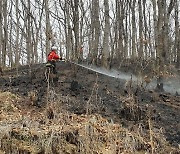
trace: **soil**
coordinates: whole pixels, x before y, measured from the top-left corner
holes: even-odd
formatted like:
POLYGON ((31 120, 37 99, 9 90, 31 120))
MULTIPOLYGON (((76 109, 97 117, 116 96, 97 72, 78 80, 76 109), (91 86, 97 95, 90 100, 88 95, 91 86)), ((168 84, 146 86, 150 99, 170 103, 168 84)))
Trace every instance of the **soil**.
MULTIPOLYGON (((76 66, 67 62, 58 62, 57 65, 58 74, 54 81, 50 75, 50 81, 48 86, 48 77, 46 71, 45 64, 39 64, 31 66, 21 66, 18 70, 18 74, 16 69, 7 70, 3 72, 3 76, 0 77, 0 88, 2 92, 7 92, 7 91, 20 96, 28 101, 19 102, 17 106, 25 113, 30 113, 32 117, 40 118, 41 113, 47 106, 47 102, 49 103, 60 97, 62 101, 61 106, 61 110, 66 111, 71 114, 79 116, 84 115, 93 115, 97 114, 100 115, 110 123, 118 124, 129 130, 134 130, 141 125, 145 129, 149 130, 149 125, 148 120, 151 120, 154 130, 161 130, 164 136, 171 146, 179 148, 180 142, 180 96, 175 96, 165 93, 158 93, 153 90, 149 91, 139 86, 126 88, 127 80, 117 79, 100 74, 94 72, 78 66, 76 66)), ((50 107, 47 114, 49 119, 53 119, 54 114, 50 107)))

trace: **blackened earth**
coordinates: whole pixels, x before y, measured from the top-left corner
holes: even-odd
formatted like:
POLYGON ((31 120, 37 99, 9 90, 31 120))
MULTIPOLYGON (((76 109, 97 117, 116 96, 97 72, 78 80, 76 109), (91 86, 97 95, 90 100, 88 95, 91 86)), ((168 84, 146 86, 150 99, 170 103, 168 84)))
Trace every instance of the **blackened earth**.
MULTIPOLYGON (((126 80, 117 79, 96 73, 67 62, 57 62, 58 77, 53 82, 50 75, 50 82, 48 87, 48 76, 46 70, 45 64, 38 64, 30 66, 21 66, 18 70, 14 69, 5 71, 3 76, 0 77, 0 87, 1 91, 9 91, 28 99, 28 93, 31 91, 35 91, 37 95, 37 99, 35 103, 36 109, 44 108, 47 102, 47 96, 52 91, 61 97, 69 99, 66 103, 62 104, 63 109, 78 115, 83 114, 100 114, 111 122, 122 124, 125 127, 132 128, 141 124, 143 127, 148 129, 148 119, 150 118, 153 122, 153 127, 159 129, 163 128, 165 136, 172 145, 177 146, 180 144, 180 96, 175 96, 165 93, 158 93, 153 91, 149 91, 140 87, 135 87, 129 90, 125 89, 126 80)), ((27 108, 32 104, 27 103, 21 104, 23 108, 27 108)), ((56 98, 56 95, 52 96, 56 98)))

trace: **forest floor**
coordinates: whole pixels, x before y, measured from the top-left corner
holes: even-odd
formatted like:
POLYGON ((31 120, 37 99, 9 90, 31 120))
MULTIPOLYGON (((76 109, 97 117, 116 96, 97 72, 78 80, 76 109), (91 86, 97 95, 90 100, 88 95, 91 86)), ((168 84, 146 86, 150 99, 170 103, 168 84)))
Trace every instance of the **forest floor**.
POLYGON ((118 79, 99 74, 81 67, 65 62, 60 62, 57 64, 58 74, 58 80, 53 82, 48 77, 46 71, 45 64, 39 64, 31 66, 24 66, 20 67, 17 75, 17 70, 13 69, 4 71, 4 74, 0 78, 0 153, 54 153, 100 153, 104 154, 125 153, 180 153, 180 97, 166 93, 160 93, 137 86, 132 88, 126 88, 127 81, 122 79, 118 79))

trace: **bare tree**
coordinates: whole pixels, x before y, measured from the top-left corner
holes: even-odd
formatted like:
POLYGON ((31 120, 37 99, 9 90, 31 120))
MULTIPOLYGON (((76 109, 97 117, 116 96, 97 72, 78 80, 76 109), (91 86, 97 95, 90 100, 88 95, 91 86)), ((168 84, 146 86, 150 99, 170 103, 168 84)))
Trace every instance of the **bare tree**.
POLYGON ((3 36, 2 38, 3 31, 2 33, 3 30, 3 26, 2 28, 3 22, 3 15, 2 14, 3 10, 3 6, 2 2, 4 1, 0 1, 0 62, 2 65, 2 42, 3 36))
POLYGON ((175 0, 175 50, 174 48, 175 52, 175 55, 177 55, 177 62, 176 67, 179 68, 180 68, 180 30, 179 25, 180 27, 179 20, 179 9, 178 11, 179 7, 179 1, 177 0, 175 0))
POLYGON ((52 35, 51 27, 50 23, 50 19, 49 4, 49 0, 45 0, 45 8, 46 22, 46 47, 45 45, 46 49, 46 55, 49 53, 50 49, 50 42, 52 35))
POLYGON ((19 0, 16 0, 15 6, 16 14, 16 21, 17 19, 16 24, 16 34, 15 49, 15 63, 17 68, 19 64, 19 57, 20 59, 19 54, 19 29, 20 25, 19 16, 19 8, 18 10, 19 4, 19 0))
MULTIPOLYGON (((13 56, 13 48, 12 50, 13 43, 14 41, 12 37, 9 37, 9 41, 7 47, 9 61, 8 65, 11 67, 13 67, 14 63, 13 56)), ((9 32, 9 36, 13 36, 12 35, 14 23, 13 25, 13 15, 12 17, 13 12, 12 14, 13 3, 11 3, 10 6, 10 11, 8 16, 8 20, 9 30, 10 28, 9 32)))
POLYGON ((41 4, 37 4, 39 7, 39 18, 38 20, 36 16, 35 16, 32 18, 34 22, 35 28, 34 26, 35 30, 32 29, 32 34, 33 44, 33 48, 32 59, 34 64, 34 62, 37 63, 39 59, 38 58, 38 50, 39 36, 40 30, 42 26, 42 21, 44 9, 44 3, 45 1, 43 0, 42 6, 39 5, 41 4))
POLYGON ((110 50, 109 52, 110 48, 109 45, 110 29, 109 13, 109 2, 108 0, 104 0, 104 6, 105 12, 104 10, 105 22, 104 32, 103 45, 102 59, 102 63, 104 67, 109 68, 109 60, 110 54, 109 56, 110 50))
POLYGON ((157 41, 156 39, 157 45, 157 63, 158 71, 157 86, 157 90, 158 90, 162 91, 163 89, 163 80, 164 64, 164 58, 163 43, 164 40, 163 39, 164 35, 163 37, 163 12, 164 0, 159 0, 158 3, 158 15, 157 30, 156 28, 157 32, 157 41))
POLYGON ((136 39, 137 35, 136 22, 135 12, 136 0, 133 0, 132 5, 130 2, 132 13, 132 56, 133 58, 137 57, 136 51, 137 53, 136 48, 136 39))
MULTIPOLYGON (((145 52, 144 50, 145 58, 146 59, 148 59, 150 56, 149 52, 150 53, 148 49, 148 41, 147 40, 149 39, 150 40, 150 37, 148 38, 148 28, 147 21, 151 19, 147 18, 148 13, 147 15, 146 11, 147 7, 146 6, 146 2, 148 1, 144 0, 142 1, 143 5, 143 16, 144 26, 144 30, 143 34, 144 32, 144 37, 142 41, 142 42, 145 47, 144 48, 145 52)), ((150 33, 151 26, 150 24, 149 27, 149 31, 150 33)), ((149 40, 149 45, 150 47, 150 42, 149 40)))
POLYGON ((70 19, 70 1, 68 1, 65 3, 65 7, 63 8, 65 8, 64 12, 65 20, 65 27, 66 43, 66 48, 67 52, 66 57, 67 59, 71 59, 72 57, 73 45, 73 41, 72 28, 70 22, 71 22, 70 19))
POLYGON ((92 50, 93 64, 97 64, 98 48, 99 44, 100 30, 100 26, 99 11, 99 0, 92 0, 92 50))
POLYGON ((2 47, 2 63, 4 67, 6 65, 6 61, 7 49, 8 37, 8 33, 7 29, 8 31, 7 27, 8 29, 7 24, 7 18, 8 20, 7 15, 7 1, 5 0, 3 0, 3 20, 4 18, 3 22, 4 20, 3 32, 4 36, 3 34, 2 47))
POLYGON ((144 59, 143 46, 143 22, 142 7, 142 1, 140 0, 138 0, 138 4, 139 18, 139 46, 138 51, 139 55, 138 55, 140 59, 144 59))
POLYGON ((180 64, 179 41, 180 43, 179 34, 179 0, 157 0, 159 1, 153 0, 149 1, 145 0, 115 0, 114 2, 106 0, 102 3, 98 0, 60 0, 56 1, 44 0, 39 1, 7 0, 0 0, 0 60, 1 64, 5 66, 8 60, 10 60, 9 65, 13 66, 13 60, 17 66, 20 64, 27 64, 40 62, 39 58, 41 58, 41 62, 43 62, 49 51, 51 45, 56 44, 61 50, 61 54, 64 48, 68 59, 72 59, 76 61, 79 59, 83 59, 82 47, 84 46, 83 50, 89 51, 92 64, 97 64, 101 54, 102 56, 102 64, 108 68, 110 63, 114 60, 120 65, 124 59, 134 59, 138 56, 143 59, 151 58, 156 59, 159 76, 163 73, 165 64, 168 65, 173 61, 177 62, 178 68, 180 64), (52 5, 54 9, 50 9, 52 5), (174 24, 171 23, 174 19, 174 24))

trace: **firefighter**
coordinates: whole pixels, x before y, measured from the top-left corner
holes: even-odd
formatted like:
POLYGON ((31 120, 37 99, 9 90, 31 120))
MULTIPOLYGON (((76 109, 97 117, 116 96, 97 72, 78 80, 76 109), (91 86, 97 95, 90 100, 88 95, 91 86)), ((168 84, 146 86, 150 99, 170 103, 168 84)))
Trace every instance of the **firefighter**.
POLYGON ((52 72, 53 74, 57 74, 56 65, 56 61, 61 60, 63 59, 56 53, 57 49, 57 47, 53 46, 52 47, 50 53, 48 55, 48 61, 46 65, 48 67, 52 67, 52 72))

